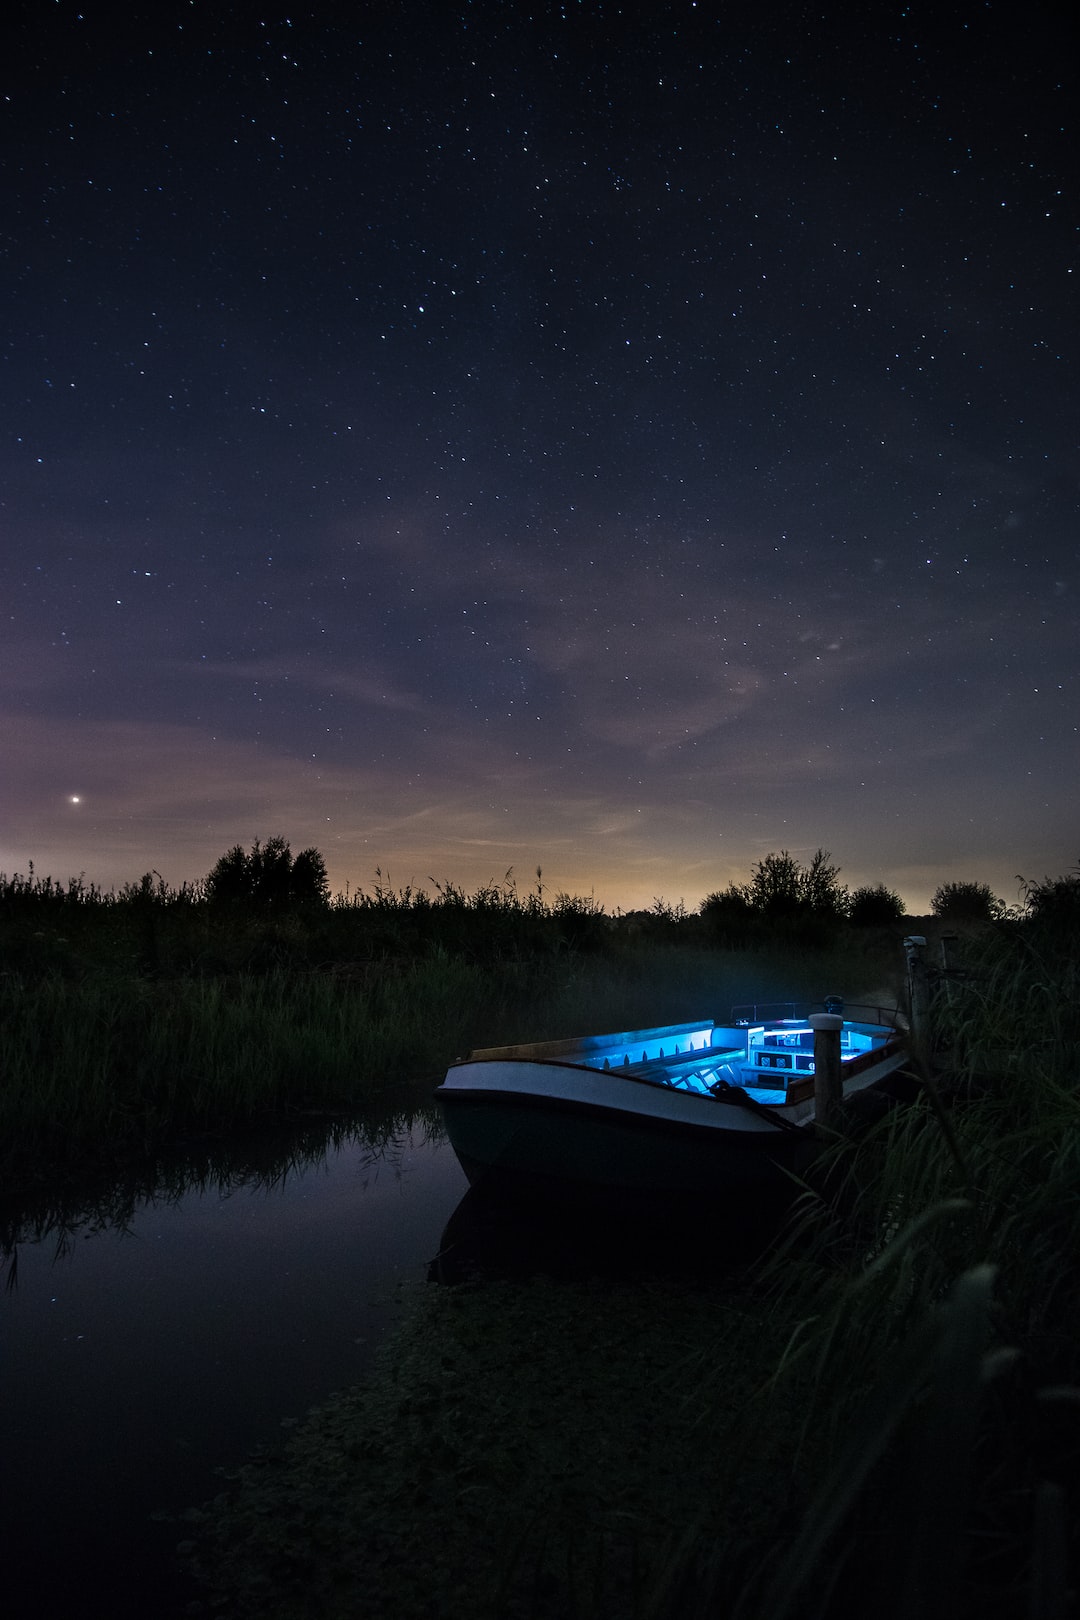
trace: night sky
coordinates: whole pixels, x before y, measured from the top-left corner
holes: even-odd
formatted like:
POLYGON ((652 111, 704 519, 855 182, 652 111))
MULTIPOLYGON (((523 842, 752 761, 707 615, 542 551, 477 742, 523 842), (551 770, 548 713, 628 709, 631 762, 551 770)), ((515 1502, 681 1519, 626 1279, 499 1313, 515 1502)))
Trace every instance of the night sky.
POLYGON ((0 469, 0 869, 119 884, 153 868, 173 884, 200 877, 229 846, 278 834, 324 853, 333 888, 497 880, 594 896, 609 909, 701 900, 774 850, 830 850, 849 885, 886 881, 918 912, 941 880, 976 879, 1015 902, 1016 877, 1060 876, 1080 858, 1075 61, 1066 6, 971 4, 509 3, 503 0, 260 8, 167 0, 124 15, 93 0, 33 0, 8 10, 0 56, 3 274, 0 469))

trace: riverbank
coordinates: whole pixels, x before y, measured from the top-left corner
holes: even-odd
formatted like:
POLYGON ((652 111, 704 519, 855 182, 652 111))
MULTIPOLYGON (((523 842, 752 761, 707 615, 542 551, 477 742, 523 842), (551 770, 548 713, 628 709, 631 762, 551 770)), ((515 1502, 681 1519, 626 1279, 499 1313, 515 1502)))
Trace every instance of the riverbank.
POLYGON ((926 1079, 921 1099, 826 1156, 763 1264, 716 1289, 663 1278, 633 1285, 548 1279, 424 1290, 373 1380, 311 1414, 280 1451, 236 1472, 223 1495, 194 1515, 188 1555, 234 1620, 349 1616, 509 1615, 514 1620, 672 1620, 723 1613, 735 1620, 826 1620, 858 1610, 894 1620, 1063 1620, 1076 1606, 1080 1491, 1080 1303, 1069 1279, 1080 1244, 1080 1131, 1077 1113, 1078 962, 1075 944, 1008 929, 972 947, 967 974, 941 983, 936 1046, 949 1065, 926 1079))
POLYGON ((394 1131, 304 1129, 292 1137, 231 1143, 226 1154, 179 1162, 156 1178, 99 1188, 90 1204, 56 1200, 26 1214, 18 1228, 0 1228, 0 1342, 3 1346, 5 1399, 0 1405, 0 1455, 5 1483, 4 1568, 11 1620, 165 1620, 184 1608, 174 1601, 177 1530, 150 1515, 179 1513, 218 1489, 215 1470, 242 1458, 278 1431, 279 1422, 366 1376, 377 1348, 398 1319, 398 1283, 421 1277, 467 1184, 448 1146, 421 1120, 400 1119, 394 1131))
POLYGON ((292 1620, 309 1615, 405 1620, 437 1613, 445 1620, 499 1617, 643 1616, 655 1612, 690 1531, 699 1539, 707 1518, 709 1566, 720 1584, 729 1582, 776 1519, 776 1479, 795 1414, 775 1406, 767 1431, 745 1419, 783 1349, 782 1337, 722 1286, 537 1279, 428 1289, 413 1299, 407 1320, 385 1349, 373 1380, 314 1412, 283 1446, 238 1471, 224 1495, 192 1518, 189 1555, 226 1615, 292 1620))

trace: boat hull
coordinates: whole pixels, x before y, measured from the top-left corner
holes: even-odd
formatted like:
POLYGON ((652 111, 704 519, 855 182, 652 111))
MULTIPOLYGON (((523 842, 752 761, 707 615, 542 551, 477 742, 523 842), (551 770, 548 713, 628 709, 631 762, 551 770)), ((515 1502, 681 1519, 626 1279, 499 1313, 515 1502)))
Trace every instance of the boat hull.
POLYGON ((770 1182, 776 1185, 810 1165, 816 1147, 805 1132, 731 1131, 555 1097, 524 1094, 462 1091, 441 1097, 447 1133, 470 1184, 499 1186, 506 1190, 525 1183, 554 1193, 570 1188, 676 1197, 717 1196, 770 1182))
MULTIPOLYGON (((764 1184, 791 1189, 821 1148, 814 1128, 813 1078, 804 1071, 812 1062, 791 1022, 742 1030, 734 1026, 674 1026, 632 1034, 482 1051, 451 1067, 437 1095, 452 1146, 472 1186, 549 1190, 720 1199, 764 1184)), ((891 1029, 851 1024, 852 1044, 862 1043, 845 1064, 845 1097, 873 1088, 904 1062, 904 1048, 891 1029)))

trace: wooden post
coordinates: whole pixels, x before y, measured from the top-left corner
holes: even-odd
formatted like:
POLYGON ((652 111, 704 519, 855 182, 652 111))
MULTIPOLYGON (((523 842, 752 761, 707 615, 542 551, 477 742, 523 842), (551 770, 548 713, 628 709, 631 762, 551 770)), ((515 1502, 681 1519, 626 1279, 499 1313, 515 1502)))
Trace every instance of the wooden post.
POLYGON ((941 935, 940 944, 940 952, 942 975, 942 982, 946 1004, 952 1005, 951 977, 953 966, 953 952, 958 943, 958 935, 954 933, 947 933, 941 935))
POLYGON ((929 982, 924 953, 926 942, 925 936, 908 936, 903 941, 906 956, 912 1045, 916 1056, 925 1059, 929 1044, 929 982))
POLYGON ((830 1013, 812 1014, 808 1020, 814 1034, 815 1124, 822 1133, 830 1133, 840 1131, 842 1094, 840 1034, 844 1020, 841 1015, 830 1013))

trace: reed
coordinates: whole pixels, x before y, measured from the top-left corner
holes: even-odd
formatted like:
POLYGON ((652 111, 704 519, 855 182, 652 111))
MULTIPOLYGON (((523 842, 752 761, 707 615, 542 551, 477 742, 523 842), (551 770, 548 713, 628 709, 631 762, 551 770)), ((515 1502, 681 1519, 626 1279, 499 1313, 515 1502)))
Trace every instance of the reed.
POLYGON ((336 975, 274 971, 259 975, 155 981, 99 975, 74 981, 53 976, 26 980, 9 974, 0 983, 0 1135, 9 1161, 61 1163, 118 1148, 156 1147, 169 1136, 242 1124, 255 1118, 317 1108, 344 1111, 401 1088, 404 1080, 433 1071, 444 1044, 466 1039, 491 991, 479 970, 458 961, 414 963, 392 973, 336 975))
POLYGON ((1078 1004, 1076 949, 1046 951, 1037 927, 1008 925, 969 948, 969 973, 941 984, 934 1011, 938 1044, 948 1066, 924 1078, 923 1098, 856 1141, 838 1143, 802 1192, 785 1237, 762 1274, 771 1322, 787 1321, 790 1347, 757 1399, 761 1414, 774 1402, 806 1414, 778 1465, 777 1486, 789 1523, 783 1534, 760 1528, 736 1563, 739 1616, 823 1618, 858 1608, 894 1619, 1065 1614, 1076 1596, 1080 1373, 1080 1302, 1073 1278, 1080 1241, 1080 1102, 1076 1069, 1078 1004))

